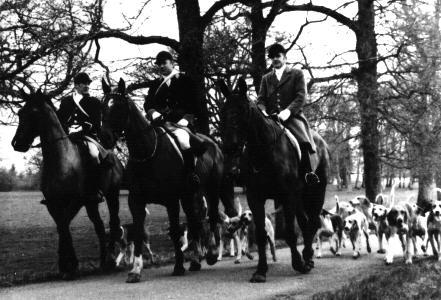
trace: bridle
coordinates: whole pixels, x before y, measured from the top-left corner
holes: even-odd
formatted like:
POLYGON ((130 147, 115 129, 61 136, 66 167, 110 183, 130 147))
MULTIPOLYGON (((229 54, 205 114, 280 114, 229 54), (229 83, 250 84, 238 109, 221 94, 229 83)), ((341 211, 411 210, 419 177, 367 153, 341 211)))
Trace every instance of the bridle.
MULTIPOLYGON (((129 156, 128 160, 137 163, 145 163, 153 159, 156 154, 157 150, 158 142, 158 135, 155 128, 149 128, 147 127, 140 130, 140 134, 143 134, 147 132, 147 130, 152 129, 154 134, 154 146, 152 151, 147 157, 141 158, 137 158, 129 156)), ((105 102, 103 103, 107 103, 114 97, 123 97, 127 102, 127 116, 124 124, 121 128, 128 128, 129 124, 129 118, 128 116, 131 109, 129 102, 130 98, 125 94, 117 92, 112 92, 105 95, 105 102)), ((124 129, 114 129, 112 126, 111 130, 113 135, 118 138, 124 134, 124 129)), ((103 121, 111 121, 103 118, 103 121)))

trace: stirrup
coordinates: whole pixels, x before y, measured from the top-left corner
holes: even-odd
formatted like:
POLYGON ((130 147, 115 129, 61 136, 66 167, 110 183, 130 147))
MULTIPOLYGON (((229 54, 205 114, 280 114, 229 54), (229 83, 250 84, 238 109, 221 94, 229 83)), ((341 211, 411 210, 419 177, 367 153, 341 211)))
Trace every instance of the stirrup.
POLYGON ((318 176, 313 172, 307 172, 305 175, 305 181, 308 185, 312 185, 320 183, 320 180, 318 176))

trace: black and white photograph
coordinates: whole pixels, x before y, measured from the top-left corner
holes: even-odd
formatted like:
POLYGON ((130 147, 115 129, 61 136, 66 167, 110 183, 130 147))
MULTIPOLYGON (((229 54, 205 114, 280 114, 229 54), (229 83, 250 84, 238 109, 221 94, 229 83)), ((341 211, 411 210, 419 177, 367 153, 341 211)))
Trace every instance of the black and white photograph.
POLYGON ((24 300, 43 299, 178 299, 310 299, 319 300, 336 299, 441 299, 441 0, 0 0, 0 299, 24 300))

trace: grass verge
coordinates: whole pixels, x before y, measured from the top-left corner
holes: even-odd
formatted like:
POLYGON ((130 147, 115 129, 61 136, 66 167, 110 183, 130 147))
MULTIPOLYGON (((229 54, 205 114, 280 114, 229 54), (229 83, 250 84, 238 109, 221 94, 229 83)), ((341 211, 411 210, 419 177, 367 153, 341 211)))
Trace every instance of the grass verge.
POLYGON ((402 264, 392 265, 388 271, 378 272, 370 275, 362 280, 351 282, 340 289, 332 291, 315 294, 311 299, 318 300, 332 300, 336 299, 340 300, 351 299, 379 299, 383 300, 394 299, 441 299, 441 289, 440 285, 441 279, 441 264, 435 261, 431 258, 417 260, 411 265, 406 265, 402 264))

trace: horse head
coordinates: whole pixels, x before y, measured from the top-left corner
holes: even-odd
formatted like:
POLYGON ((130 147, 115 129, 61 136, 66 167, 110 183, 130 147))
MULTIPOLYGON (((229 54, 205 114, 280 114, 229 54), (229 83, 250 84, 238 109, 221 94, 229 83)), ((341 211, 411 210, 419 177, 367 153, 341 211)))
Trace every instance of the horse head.
POLYGON ((41 122, 47 118, 47 114, 50 110, 55 115, 55 109, 49 96, 43 93, 42 93, 40 89, 37 92, 29 94, 23 93, 23 98, 25 101, 25 105, 18 111, 19 123, 14 137, 11 143, 15 151, 24 152, 28 151, 36 137, 40 135, 41 122))
POLYGON ((113 91, 103 78, 102 80, 102 88, 104 93, 104 97, 102 101, 102 116, 101 141, 106 148, 113 148, 127 126, 129 111, 129 99, 126 93, 126 87, 125 82, 121 77, 118 85, 113 91))
POLYGON ((222 93, 225 97, 225 101, 221 107, 220 120, 221 135, 222 137, 224 153, 228 155, 237 156, 241 154, 246 137, 246 118, 250 103, 247 96, 247 88, 245 80, 241 77, 240 77, 233 92, 230 90, 224 81, 219 81, 218 85, 222 93))

